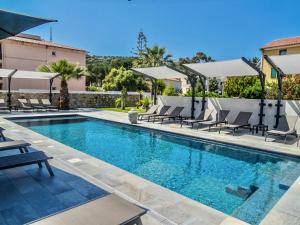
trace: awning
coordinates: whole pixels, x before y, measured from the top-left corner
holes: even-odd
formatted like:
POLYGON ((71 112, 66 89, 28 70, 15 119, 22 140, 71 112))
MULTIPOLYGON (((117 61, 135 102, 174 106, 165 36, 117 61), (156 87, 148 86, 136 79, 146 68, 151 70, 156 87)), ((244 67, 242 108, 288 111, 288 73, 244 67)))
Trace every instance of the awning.
POLYGON ((32 28, 46 23, 53 22, 57 22, 57 20, 54 20, 37 17, 34 17, 22 14, 12 12, 3 10, 0 10, 0 40, 12 36, 14 36, 22 32, 32 28))
POLYGON ((237 59, 235 60, 230 60, 214 62, 202 63, 184 64, 183 66, 187 68, 196 73, 199 73, 206 77, 210 77, 223 78, 231 76, 257 76, 259 75, 258 71, 253 68, 246 63, 243 59, 237 59))
POLYGON ((138 68, 133 68, 132 70, 135 72, 145 76, 146 77, 157 79, 174 79, 178 78, 183 79, 181 78, 186 78, 188 77, 184 74, 170 68, 166 66, 159 66, 161 67, 156 67, 138 68))
POLYGON ((281 69, 282 72, 286 75, 300 74, 300 54, 294 54, 290 55, 273 56, 269 56, 269 57, 277 67, 281 69))
POLYGON ((30 71, 26 71, 10 69, 0 69, 0 77, 5 78, 7 78, 11 76, 14 80, 15 78, 32 79, 38 79, 49 80, 53 79, 58 76, 59 76, 59 73, 50 73, 42 72, 30 71))

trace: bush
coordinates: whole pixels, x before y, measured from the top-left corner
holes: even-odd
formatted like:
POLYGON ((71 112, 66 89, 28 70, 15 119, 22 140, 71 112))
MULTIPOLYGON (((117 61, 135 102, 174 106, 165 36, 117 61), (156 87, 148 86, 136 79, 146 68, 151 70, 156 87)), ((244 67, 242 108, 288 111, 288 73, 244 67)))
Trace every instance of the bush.
POLYGON ((213 79, 209 79, 208 86, 208 90, 211 92, 217 92, 218 90, 218 88, 219 84, 217 79, 215 78, 211 78, 213 79))
POLYGON ((260 99, 262 95, 261 94, 261 87, 260 80, 256 80, 255 84, 251 86, 246 87, 242 92, 241 94, 240 92, 240 97, 244 98, 255 99, 260 99))
POLYGON ((101 88, 96 86, 88 86, 87 89, 89 91, 95 92, 100 91, 101 91, 101 88))
POLYGON ((150 98, 148 97, 144 97, 144 98, 139 100, 136 105, 138 108, 143 108, 147 110, 148 110, 150 105, 152 102, 150 98))
POLYGON ((173 85, 167 85, 163 92, 163 95, 168 96, 178 96, 178 94, 176 90, 173 85))
POLYGON ((278 95, 278 83, 276 82, 266 82, 266 88, 265 86, 266 92, 266 99, 276 99, 278 95))
POLYGON ((119 97, 115 100, 115 107, 117 108, 121 108, 122 104, 122 99, 123 98, 119 97))
POLYGON ((244 76, 242 77, 230 77, 225 81, 224 86, 224 92, 230 97, 236 97, 255 98, 260 98, 261 93, 260 82, 259 78, 254 76, 244 76))

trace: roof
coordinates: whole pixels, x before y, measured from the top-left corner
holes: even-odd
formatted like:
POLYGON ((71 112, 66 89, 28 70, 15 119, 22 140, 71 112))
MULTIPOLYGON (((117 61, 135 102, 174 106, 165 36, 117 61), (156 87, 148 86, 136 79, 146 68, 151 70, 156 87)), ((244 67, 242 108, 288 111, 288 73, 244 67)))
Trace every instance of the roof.
POLYGON ((156 67, 138 68, 133 68, 132 70, 136 73, 149 77, 156 79, 171 79, 180 78, 184 78, 188 77, 184 74, 176 71, 166 66, 159 66, 161 67, 156 67))
POLYGON ((26 71, 10 69, 0 69, 0 77, 5 78, 12 76, 12 78, 16 78, 31 79, 36 79, 49 80, 54 78, 58 76, 60 74, 58 73, 51 73, 32 71, 26 71))
POLYGON ((85 53, 85 50, 77 48, 76 48, 69 46, 56 43, 44 40, 39 40, 35 39, 27 38, 17 36, 11 37, 7 38, 7 40, 10 40, 20 42, 35 44, 40 45, 52 47, 62 48, 67 49, 79 51, 84 51, 85 53))
POLYGON ((274 56, 269 56, 269 57, 273 62, 275 65, 281 69, 283 73, 287 75, 300 74, 300 63, 299 65, 300 58, 300 54, 290 54, 292 55, 274 56))
POLYGON ((267 44, 260 49, 263 49, 273 48, 280 47, 296 45, 300 44, 300 36, 296 36, 298 37, 293 37, 281 39, 275 40, 267 44))
POLYGON ((212 62, 203 63, 183 64, 183 66, 192 71, 201 74, 206 77, 213 77, 224 78, 232 76, 255 76, 259 75, 257 71, 249 65, 242 59, 234 59, 236 60, 231 60, 212 62))

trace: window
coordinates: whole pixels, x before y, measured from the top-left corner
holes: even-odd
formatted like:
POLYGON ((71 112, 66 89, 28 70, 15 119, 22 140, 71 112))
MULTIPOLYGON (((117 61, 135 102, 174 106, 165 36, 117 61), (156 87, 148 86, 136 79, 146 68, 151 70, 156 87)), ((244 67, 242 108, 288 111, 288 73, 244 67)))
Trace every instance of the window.
POLYGON ((52 51, 52 56, 56 56, 56 51, 52 51))
POLYGON ((287 55, 287 49, 282 49, 280 50, 279 51, 279 55, 287 55))
POLYGON ((271 68, 271 78, 274 79, 277 77, 277 71, 273 68, 271 68))

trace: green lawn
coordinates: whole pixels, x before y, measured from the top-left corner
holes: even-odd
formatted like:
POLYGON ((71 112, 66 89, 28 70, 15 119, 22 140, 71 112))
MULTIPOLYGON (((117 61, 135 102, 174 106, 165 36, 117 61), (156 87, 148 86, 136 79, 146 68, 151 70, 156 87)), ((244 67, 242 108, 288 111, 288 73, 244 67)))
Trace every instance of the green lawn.
POLYGON ((97 108, 100 110, 104 110, 118 112, 122 112, 126 113, 132 109, 133 109, 139 112, 140 113, 146 112, 145 111, 145 109, 142 109, 134 107, 126 107, 125 110, 123 110, 120 108, 97 108))

